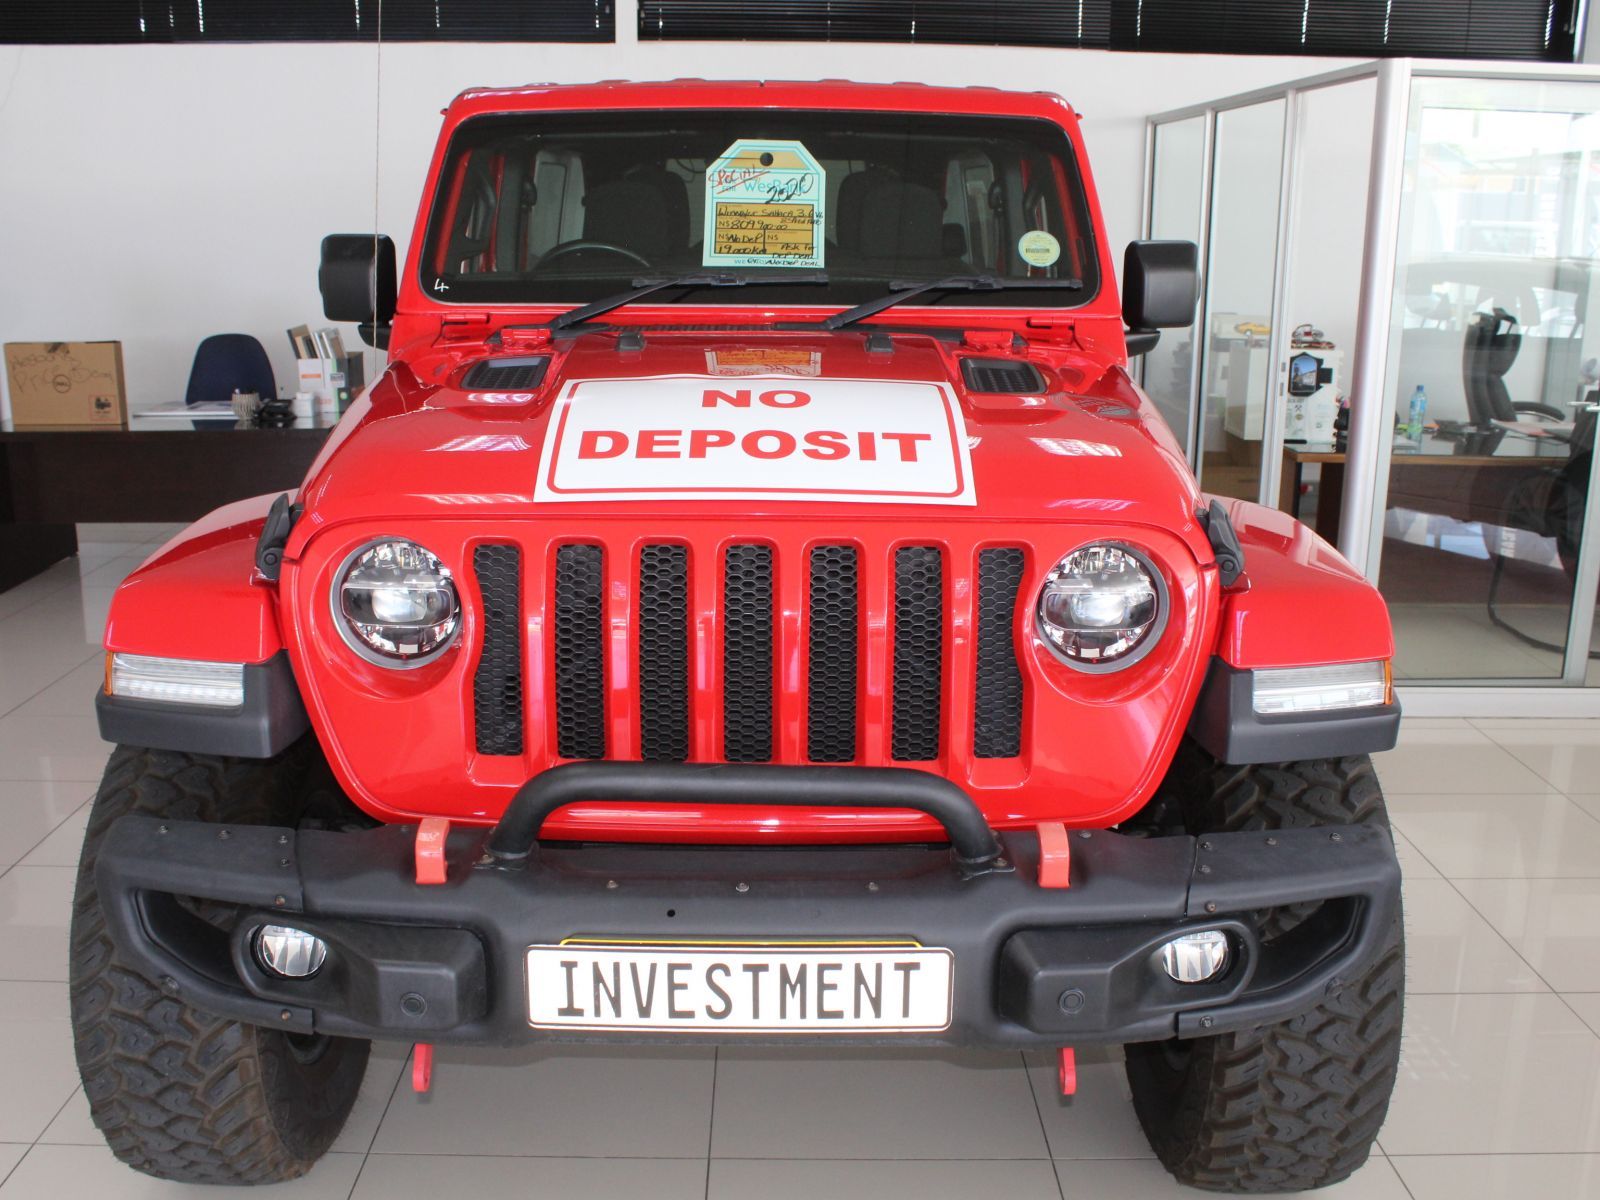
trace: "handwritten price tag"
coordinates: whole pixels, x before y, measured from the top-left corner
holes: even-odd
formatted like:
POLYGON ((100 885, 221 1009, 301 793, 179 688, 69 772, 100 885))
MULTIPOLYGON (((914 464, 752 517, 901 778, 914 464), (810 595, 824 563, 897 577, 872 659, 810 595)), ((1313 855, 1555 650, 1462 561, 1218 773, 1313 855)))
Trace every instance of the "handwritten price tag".
POLYGON ((805 268, 821 267, 824 261, 825 177, 823 170, 800 142, 741 139, 728 148, 707 170, 703 264, 707 266, 789 266, 805 268))

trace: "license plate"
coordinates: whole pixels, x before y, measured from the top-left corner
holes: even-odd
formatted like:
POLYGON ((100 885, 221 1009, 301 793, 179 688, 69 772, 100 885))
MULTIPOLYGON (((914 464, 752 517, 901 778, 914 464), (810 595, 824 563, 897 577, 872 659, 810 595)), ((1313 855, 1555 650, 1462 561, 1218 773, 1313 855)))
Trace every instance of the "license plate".
POLYGON ((533 1028, 750 1033, 911 1032, 942 1031, 952 1023, 953 954, 947 949, 915 946, 810 945, 650 946, 587 943, 529 946, 526 963, 529 1022, 533 1028))

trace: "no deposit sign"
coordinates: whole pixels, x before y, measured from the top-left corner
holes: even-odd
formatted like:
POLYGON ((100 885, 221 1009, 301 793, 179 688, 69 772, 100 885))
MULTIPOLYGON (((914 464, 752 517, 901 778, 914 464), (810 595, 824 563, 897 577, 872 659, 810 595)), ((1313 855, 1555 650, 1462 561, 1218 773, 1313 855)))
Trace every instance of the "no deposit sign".
POLYGON ((666 499, 754 499, 967 505, 975 504, 967 442, 960 413, 947 387, 925 382, 767 377, 672 376, 641 379, 577 380, 568 385, 553 412, 542 455, 535 499, 546 502, 666 499))

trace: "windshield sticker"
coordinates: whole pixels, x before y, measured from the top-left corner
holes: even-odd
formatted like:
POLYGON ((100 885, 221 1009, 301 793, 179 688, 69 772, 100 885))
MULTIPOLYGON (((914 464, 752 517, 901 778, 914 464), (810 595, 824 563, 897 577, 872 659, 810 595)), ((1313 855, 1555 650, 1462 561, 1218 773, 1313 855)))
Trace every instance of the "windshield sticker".
POLYGON ((706 366, 709 374, 722 377, 734 377, 764 375, 779 375, 814 378, 820 375, 821 352, 808 350, 743 348, 737 349, 705 352, 706 366))
POLYGON ((844 379, 805 379, 772 374, 735 379, 696 375, 572 381, 552 412, 534 497, 539 502, 743 500, 974 505, 976 501, 964 421, 949 387, 937 383, 844 379))
POLYGON ((1032 266, 1042 268, 1054 265, 1060 257, 1061 248, 1058 239, 1047 231, 1033 230, 1023 234, 1018 243, 1018 253, 1023 260, 1032 266))
POLYGON ((817 268, 824 266, 825 174, 818 163, 799 141, 742 139, 732 144, 706 171, 705 221, 703 239, 703 266, 743 266, 817 268))

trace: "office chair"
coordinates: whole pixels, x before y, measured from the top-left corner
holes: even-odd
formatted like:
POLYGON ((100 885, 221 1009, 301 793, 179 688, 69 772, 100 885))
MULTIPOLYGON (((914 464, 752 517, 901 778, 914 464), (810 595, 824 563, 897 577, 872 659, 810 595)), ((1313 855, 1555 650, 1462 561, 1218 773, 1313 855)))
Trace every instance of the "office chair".
POLYGON ((1520 352, 1522 337, 1517 331, 1517 320, 1505 308, 1495 307, 1492 314, 1476 313, 1466 327, 1463 351, 1463 380, 1470 423, 1480 427, 1489 427, 1493 421, 1514 421, 1523 415, 1536 415, 1564 422, 1568 415, 1552 406, 1537 402, 1513 401, 1505 384, 1505 378, 1520 352))
POLYGON ((202 403, 229 402, 235 389, 257 392, 265 402, 277 397, 275 378, 266 351, 256 338, 248 334, 229 333, 209 336, 200 343, 196 352, 188 382, 185 403, 191 407, 202 403))

